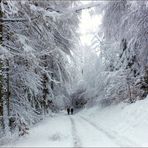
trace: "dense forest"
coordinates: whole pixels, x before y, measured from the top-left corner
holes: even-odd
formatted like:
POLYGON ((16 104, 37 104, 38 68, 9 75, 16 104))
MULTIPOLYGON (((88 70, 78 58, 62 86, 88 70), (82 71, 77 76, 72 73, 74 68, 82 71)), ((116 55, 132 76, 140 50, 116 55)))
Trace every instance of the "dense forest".
POLYGON ((92 106, 96 104, 104 107, 122 102, 131 103, 144 99, 148 94, 148 1, 130 1, 126 0, 114 1, 95 1, 85 5, 79 1, 55 1, 47 0, 43 1, 31 0, 1 0, 0 5, 0 138, 14 134, 21 136, 26 134, 31 126, 44 119, 45 116, 53 113, 57 113, 70 105, 78 109, 92 106), (78 30, 82 11, 87 11, 92 15, 101 15, 102 19, 101 24, 93 35, 90 46, 83 46, 81 43, 78 30))

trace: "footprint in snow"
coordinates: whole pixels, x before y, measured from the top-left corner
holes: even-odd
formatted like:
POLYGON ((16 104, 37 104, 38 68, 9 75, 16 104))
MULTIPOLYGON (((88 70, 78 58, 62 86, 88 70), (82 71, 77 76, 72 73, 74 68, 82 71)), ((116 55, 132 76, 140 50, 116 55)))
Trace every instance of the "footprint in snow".
POLYGON ((64 138, 66 137, 60 133, 56 133, 54 134, 48 137, 50 138, 47 138, 51 141, 59 141, 63 139, 64 138))

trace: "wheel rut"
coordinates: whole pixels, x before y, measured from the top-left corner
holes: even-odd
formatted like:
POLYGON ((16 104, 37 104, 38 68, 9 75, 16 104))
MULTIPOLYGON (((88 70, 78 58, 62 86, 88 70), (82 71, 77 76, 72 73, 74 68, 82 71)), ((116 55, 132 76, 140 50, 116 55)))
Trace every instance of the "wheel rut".
POLYGON ((82 147, 82 144, 79 136, 78 136, 76 127, 74 119, 71 117, 70 118, 72 128, 72 132, 73 142, 74 147, 82 147))
POLYGON ((81 116, 80 117, 80 118, 92 126, 97 130, 100 132, 104 133, 107 137, 113 140, 114 142, 115 143, 121 147, 130 146, 128 147, 138 146, 136 145, 140 146, 138 144, 132 141, 125 137, 121 136, 120 135, 116 133, 116 135, 112 134, 107 131, 102 127, 99 125, 99 126, 94 123, 85 117, 81 116), (123 140, 120 140, 121 139, 123 140))

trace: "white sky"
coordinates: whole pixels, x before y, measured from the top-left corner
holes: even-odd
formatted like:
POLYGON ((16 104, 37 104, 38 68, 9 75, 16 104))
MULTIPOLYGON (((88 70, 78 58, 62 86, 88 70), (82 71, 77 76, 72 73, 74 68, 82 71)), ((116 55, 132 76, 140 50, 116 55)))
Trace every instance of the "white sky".
MULTIPOLYGON (((101 24, 102 19, 101 15, 94 15, 96 14, 91 15, 89 10, 83 10, 82 13, 79 26, 79 30, 78 30, 80 34, 80 38, 82 43, 82 45, 88 45, 88 47, 91 43, 91 40, 94 35, 94 33, 97 33, 99 29, 99 25, 101 24)), ((89 3, 89 1, 83 1, 83 4, 85 4, 89 3)))

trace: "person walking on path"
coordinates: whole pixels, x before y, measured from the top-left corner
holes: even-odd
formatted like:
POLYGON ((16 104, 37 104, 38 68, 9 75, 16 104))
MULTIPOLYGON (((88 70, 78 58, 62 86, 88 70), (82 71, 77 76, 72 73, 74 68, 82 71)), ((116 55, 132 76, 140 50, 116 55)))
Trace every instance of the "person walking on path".
POLYGON ((71 115, 73 115, 73 106, 71 109, 71 115))
POLYGON ((68 116, 70 113, 70 108, 68 106, 67 111, 68 116))

